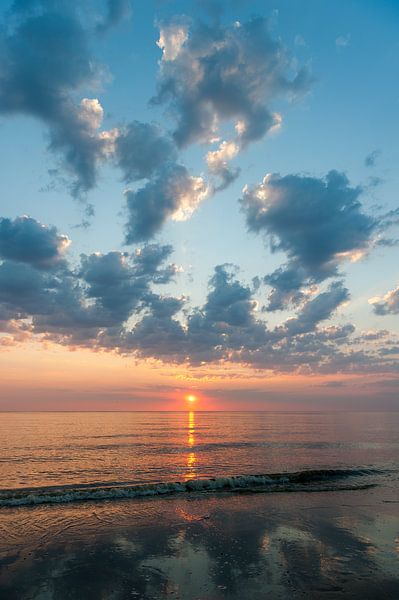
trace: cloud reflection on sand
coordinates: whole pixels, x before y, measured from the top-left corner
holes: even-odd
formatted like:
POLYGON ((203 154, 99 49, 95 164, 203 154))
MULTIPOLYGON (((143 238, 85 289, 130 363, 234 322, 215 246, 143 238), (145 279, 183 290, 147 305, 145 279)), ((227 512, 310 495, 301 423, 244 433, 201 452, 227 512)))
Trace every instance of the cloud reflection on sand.
POLYGON ((366 492, 296 494, 252 495, 158 500, 147 500, 10 510, 2 513, 0 553, 3 568, 0 577, 0 594, 9 599, 46 598, 61 600, 73 598, 97 599, 103 597, 120 600, 131 597, 151 600, 162 598, 229 600, 302 597, 313 598, 398 598, 399 588, 397 542, 399 531, 399 504, 385 501, 393 491, 372 491, 366 492))

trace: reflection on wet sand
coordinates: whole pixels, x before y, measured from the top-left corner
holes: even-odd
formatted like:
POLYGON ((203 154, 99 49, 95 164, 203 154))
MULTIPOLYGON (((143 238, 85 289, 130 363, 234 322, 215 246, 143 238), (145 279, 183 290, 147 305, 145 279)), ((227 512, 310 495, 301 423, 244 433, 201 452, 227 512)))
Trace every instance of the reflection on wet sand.
POLYGON ((7 510, 1 514, 0 549, 0 597, 8 600, 75 599, 95 600, 99 598, 156 600, 174 597, 183 600, 245 600, 309 598, 313 600, 399 598, 399 566, 396 546, 399 533, 399 504, 383 500, 376 491, 361 492, 308 494, 287 494, 204 497, 194 496, 182 499, 121 501, 101 504, 90 503, 61 507, 53 506, 7 510))
POLYGON ((195 444, 195 414, 193 410, 188 413, 188 429, 187 427, 188 434, 188 438, 187 443, 189 451, 187 455, 187 472, 185 475, 185 480, 194 479, 196 476, 196 472, 195 468, 196 458, 195 452, 191 450, 195 444))

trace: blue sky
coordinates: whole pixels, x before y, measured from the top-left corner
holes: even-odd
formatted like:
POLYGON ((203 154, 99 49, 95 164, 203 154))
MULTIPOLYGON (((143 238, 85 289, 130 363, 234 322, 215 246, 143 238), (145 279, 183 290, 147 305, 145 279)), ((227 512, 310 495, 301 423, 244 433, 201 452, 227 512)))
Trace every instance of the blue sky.
POLYGON ((356 1, 155 1, 114 0, 84 3, 78 10, 62 0, 18 0, 0 3, 2 14, 0 74, 0 155, 2 160, 0 243, 1 270, 0 318, 4 351, 24 354, 28 345, 54 344, 67 349, 116 353, 142 362, 154 360, 195 370, 240 365, 250 378, 255 369, 280 374, 341 377, 366 375, 389 382, 397 378, 399 298, 397 264, 398 186, 399 8, 396 2, 356 1))

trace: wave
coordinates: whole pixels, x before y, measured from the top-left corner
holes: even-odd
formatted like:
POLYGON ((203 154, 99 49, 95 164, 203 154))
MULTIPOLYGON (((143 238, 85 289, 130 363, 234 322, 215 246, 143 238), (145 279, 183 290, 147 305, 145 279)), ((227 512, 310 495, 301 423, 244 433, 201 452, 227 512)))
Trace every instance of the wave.
POLYGON ((348 489, 361 489, 375 485, 369 483, 365 485, 354 484, 347 486, 337 485, 337 481, 352 478, 357 478, 381 471, 366 469, 321 469, 286 473, 243 475, 202 479, 193 479, 182 482, 168 482, 148 484, 111 484, 70 486, 25 489, 0 490, 0 507, 8 507, 88 501, 111 500, 180 494, 198 492, 248 492, 325 491, 348 489))

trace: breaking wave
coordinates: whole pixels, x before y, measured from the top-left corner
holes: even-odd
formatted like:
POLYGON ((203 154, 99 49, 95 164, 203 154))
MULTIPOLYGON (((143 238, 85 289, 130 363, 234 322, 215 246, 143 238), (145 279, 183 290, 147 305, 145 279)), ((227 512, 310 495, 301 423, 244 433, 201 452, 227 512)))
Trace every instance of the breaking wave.
POLYGON ((328 491, 348 489, 361 489, 375 485, 373 483, 359 484, 358 478, 374 474, 381 471, 368 469, 320 469, 318 470, 307 470, 289 473, 244 475, 203 479, 193 479, 182 482, 168 482, 149 484, 136 484, 122 483, 85 485, 23 489, 0 490, 0 507, 6 507, 61 503, 123 499, 171 495, 188 493, 215 492, 284 492, 307 491, 328 491), (351 485, 343 485, 342 480, 352 479, 351 485))

